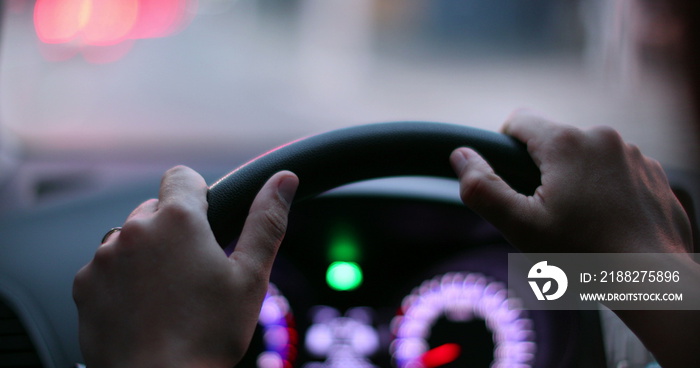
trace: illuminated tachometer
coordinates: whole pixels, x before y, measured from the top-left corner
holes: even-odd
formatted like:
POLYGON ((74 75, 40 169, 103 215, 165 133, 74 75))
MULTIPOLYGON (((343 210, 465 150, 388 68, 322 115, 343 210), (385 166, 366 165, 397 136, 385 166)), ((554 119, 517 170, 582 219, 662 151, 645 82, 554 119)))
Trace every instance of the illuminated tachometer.
POLYGON ((449 273, 424 282, 403 300, 400 314, 392 320, 392 331, 396 337, 391 346, 392 357, 398 368, 428 368, 458 366, 480 366, 486 354, 485 367, 513 367, 524 368, 531 367, 536 349, 532 324, 523 311, 517 309, 519 300, 511 296, 503 284, 476 273, 449 273), (480 325, 484 336, 474 336, 480 325))

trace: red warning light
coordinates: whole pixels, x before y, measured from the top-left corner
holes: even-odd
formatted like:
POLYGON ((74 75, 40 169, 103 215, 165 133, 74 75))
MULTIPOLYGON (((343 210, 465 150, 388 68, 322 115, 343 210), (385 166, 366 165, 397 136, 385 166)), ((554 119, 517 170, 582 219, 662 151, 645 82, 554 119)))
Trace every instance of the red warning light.
POLYGON ((447 343, 432 349, 423 354, 420 359, 424 367, 429 368, 433 368, 442 366, 450 363, 454 361, 459 357, 461 350, 459 345, 454 343, 447 343))

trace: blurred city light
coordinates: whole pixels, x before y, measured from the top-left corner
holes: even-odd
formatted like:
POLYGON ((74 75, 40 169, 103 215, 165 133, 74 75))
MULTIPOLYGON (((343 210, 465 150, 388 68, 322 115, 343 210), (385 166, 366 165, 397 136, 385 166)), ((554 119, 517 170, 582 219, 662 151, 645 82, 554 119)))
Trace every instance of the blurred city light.
POLYGON ((196 0, 37 0, 34 10, 34 24, 37 36, 42 43, 52 45, 61 45, 57 47, 43 47, 42 51, 49 61, 62 61, 80 52, 87 61, 97 63, 104 63, 117 60, 127 53, 133 39, 164 37, 172 34, 181 29, 191 17, 192 10, 196 8, 196 0))

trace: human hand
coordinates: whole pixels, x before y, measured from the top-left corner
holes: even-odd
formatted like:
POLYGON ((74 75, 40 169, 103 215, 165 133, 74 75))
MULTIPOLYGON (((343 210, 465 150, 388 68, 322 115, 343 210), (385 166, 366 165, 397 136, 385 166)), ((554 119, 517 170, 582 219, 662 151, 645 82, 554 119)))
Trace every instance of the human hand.
POLYGON ((158 198, 145 202, 133 211, 124 224, 122 230, 110 236, 98 249, 92 261, 79 271, 75 279, 73 293, 79 314, 81 346, 86 364, 93 367, 190 367, 230 367, 236 364, 245 353, 255 328, 274 259, 285 232, 288 211, 298 184, 297 176, 289 172, 278 173, 265 184, 253 203, 235 250, 228 259, 216 241, 207 220, 207 186, 201 176, 187 167, 175 167, 164 174, 158 198))
MULTIPOLYGON (((584 131, 573 127, 557 124, 530 112, 518 111, 510 117, 503 128, 504 132, 524 142, 531 156, 541 171, 541 185, 532 196, 521 195, 509 187, 475 151, 465 148, 456 149, 449 158, 459 177, 461 196, 465 204, 496 226, 510 242, 524 252, 618 252, 643 252, 647 253, 686 252, 692 250, 692 234, 688 216, 670 188, 665 174, 659 163, 641 154, 638 148, 623 141, 617 132, 609 128, 595 128, 584 131)), ((681 367, 698 366, 700 362, 695 350, 700 342, 700 335, 692 332, 700 328, 700 315, 695 311, 622 310, 615 312, 638 336, 663 367, 681 367)), ((692 285, 700 282, 700 267, 689 259, 669 266, 682 271, 692 285)), ((694 295, 694 290, 680 290, 694 295)))
POLYGON ((686 213, 670 188, 665 173, 658 162, 642 155, 637 147, 624 142, 616 131, 603 127, 583 131, 574 127, 557 124, 533 113, 521 110, 513 113, 502 130, 527 144, 528 151, 541 171, 541 185, 531 197, 517 193, 495 174, 487 162, 471 149, 463 148, 455 150, 449 159, 459 176, 461 196, 466 205, 495 225, 513 245, 526 252, 685 252, 691 248, 691 230, 686 213))

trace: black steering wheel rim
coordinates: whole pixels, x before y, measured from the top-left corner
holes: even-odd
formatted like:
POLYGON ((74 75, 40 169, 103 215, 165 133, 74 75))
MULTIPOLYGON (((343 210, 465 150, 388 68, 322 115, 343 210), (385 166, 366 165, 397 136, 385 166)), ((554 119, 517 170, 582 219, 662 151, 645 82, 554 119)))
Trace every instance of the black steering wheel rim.
POLYGON ((455 177, 448 160, 450 154, 454 149, 464 146, 471 147, 481 154, 504 180, 516 190, 525 194, 532 194, 540 184, 540 172, 530 157, 524 144, 507 135, 460 125, 423 122, 396 122, 364 125, 340 129, 294 141, 267 152, 236 169, 212 185, 208 193, 208 218, 214 234, 221 247, 225 247, 233 241, 240 232, 253 199, 266 180, 277 172, 287 170, 294 172, 300 179, 295 202, 302 201, 339 186, 354 182, 383 177, 402 176, 412 176, 455 177))

